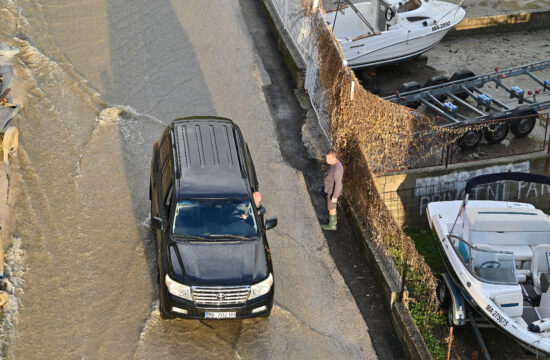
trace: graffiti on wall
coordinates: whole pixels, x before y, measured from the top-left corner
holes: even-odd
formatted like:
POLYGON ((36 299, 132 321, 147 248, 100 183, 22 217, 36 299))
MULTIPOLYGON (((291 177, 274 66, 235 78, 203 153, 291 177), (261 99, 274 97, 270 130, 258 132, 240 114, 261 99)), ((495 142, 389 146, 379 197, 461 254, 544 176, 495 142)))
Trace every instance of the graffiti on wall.
MULTIPOLYGON (((467 171, 457 171, 445 175, 430 177, 416 179, 415 196, 420 199, 420 216, 423 216, 427 204, 431 202, 438 201, 460 200, 463 198, 465 186, 468 180, 475 176, 503 172, 530 172, 530 162, 526 161, 519 163, 496 165, 484 168, 467 171)), ((475 187, 471 199, 498 200, 506 200, 509 195, 508 189, 506 183, 494 183, 475 187)), ((517 196, 518 200, 532 196, 544 195, 545 192, 550 194, 550 187, 533 184, 528 184, 520 183, 518 186, 518 192, 517 196)))

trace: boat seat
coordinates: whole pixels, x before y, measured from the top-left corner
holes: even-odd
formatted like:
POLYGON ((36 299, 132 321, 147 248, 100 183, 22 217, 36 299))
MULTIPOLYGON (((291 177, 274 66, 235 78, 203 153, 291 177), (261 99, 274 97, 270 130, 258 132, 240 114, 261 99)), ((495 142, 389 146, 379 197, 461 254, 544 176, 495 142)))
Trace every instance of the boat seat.
POLYGON ((550 237, 550 231, 542 232, 544 231, 513 231, 507 232, 485 231, 470 231, 468 237, 473 244, 507 245, 518 246, 531 246, 544 244, 548 244, 548 240, 550 237))
POLYGON ((544 284, 546 286, 547 275, 541 275, 544 274, 549 274, 550 272, 547 255, 550 251, 550 245, 546 244, 542 245, 533 246, 533 256, 531 264, 531 271, 535 292, 540 296, 544 291, 541 290, 541 276, 545 277, 544 284))
POLYGON ((491 245, 495 250, 499 251, 514 252, 514 257, 516 264, 516 269, 530 269, 531 262, 533 254, 531 247, 527 245, 491 245))
POLYGON ((527 280, 531 278, 531 273, 530 269, 516 269, 518 280, 519 283, 523 283, 527 282, 527 280))
POLYGON ((500 233, 513 233, 514 237, 528 232, 543 233, 549 234, 550 230, 550 218, 539 209, 521 209, 521 210, 497 208, 476 208, 470 209, 466 212, 466 222, 471 232, 489 233, 493 236, 495 232, 500 233))
POLYGON ((506 314, 511 317, 521 317, 523 312, 523 295, 520 288, 516 291, 513 291, 499 294, 494 296, 493 300, 498 307, 506 314))
POLYGON ((531 276, 531 272, 530 269, 516 269, 517 274, 520 275, 531 276))
POLYGON ((550 316, 550 293, 547 288, 546 291, 542 291, 539 306, 537 309, 537 311, 541 319, 544 318, 549 318, 550 316))
POLYGON ((491 244, 491 246, 494 250, 499 251, 514 252, 514 257, 516 261, 531 261, 533 254, 532 250, 531 250, 530 246, 526 245, 495 245, 491 244))

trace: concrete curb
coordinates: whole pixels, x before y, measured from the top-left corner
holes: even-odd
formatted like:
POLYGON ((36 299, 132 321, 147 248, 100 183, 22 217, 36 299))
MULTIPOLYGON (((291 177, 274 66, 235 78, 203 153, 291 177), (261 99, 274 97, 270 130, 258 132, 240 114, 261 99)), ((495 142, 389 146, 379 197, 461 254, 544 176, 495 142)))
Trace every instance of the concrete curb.
MULTIPOLYGON (((378 254, 374 245, 369 239, 368 230, 360 215, 348 201, 345 197, 342 202, 355 234, 361 241, 363 253, 367 261, 378 286, 382 291, 384 297, 388 300, 385 304, 390 313, 392 323, 406 354, 407 358, 417 360, 433 359, 410 313, 405 301, 400 302, 395 301, 400 292, 400 290, 391 277, 384 263, 378 254)), ((405 299, 408 294, 404 294, 405 299)))
POLYGON ((534 10, 532 11, 525 11, 478 17, 464 18, 459 24, 449 31, 446 37, 469 35, 488 34, 492 33, 518 31, 550 28, 550 10, 534 10))

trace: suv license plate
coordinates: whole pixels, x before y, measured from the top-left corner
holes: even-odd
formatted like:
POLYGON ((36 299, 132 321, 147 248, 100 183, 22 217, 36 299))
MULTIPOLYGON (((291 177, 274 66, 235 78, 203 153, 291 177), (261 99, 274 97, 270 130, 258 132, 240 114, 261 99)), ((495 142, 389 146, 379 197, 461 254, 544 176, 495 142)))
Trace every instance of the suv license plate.
POLYGON ((235 318, 236 316, 236 312, 206 312, 205 314, 205 318, 221 319, 228 318, 235 318))

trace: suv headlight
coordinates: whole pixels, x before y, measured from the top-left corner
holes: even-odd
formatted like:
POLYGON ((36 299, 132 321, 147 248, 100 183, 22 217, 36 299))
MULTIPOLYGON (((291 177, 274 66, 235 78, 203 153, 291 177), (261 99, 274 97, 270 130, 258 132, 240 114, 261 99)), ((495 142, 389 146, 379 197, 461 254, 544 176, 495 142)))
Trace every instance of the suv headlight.
POLYGON ((166 273, 165 278, 165 283, 167 288, 170 293, 176 296, 192 301, 191 291, 190 287, 177 282, 172 279, 166 273))
POLYGON ((266 294, 269 292, 273 284, 273 278, 271 272, 268 277, 268 278, 261 282, 251 286, 251 290, 249 298, 249 300, 253 299, 266 294))

